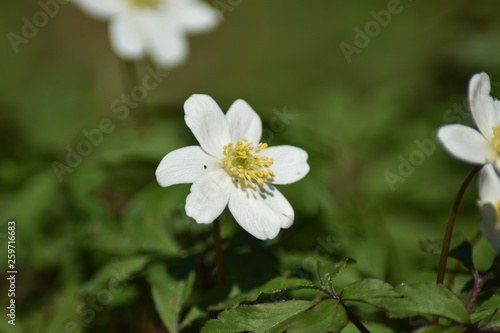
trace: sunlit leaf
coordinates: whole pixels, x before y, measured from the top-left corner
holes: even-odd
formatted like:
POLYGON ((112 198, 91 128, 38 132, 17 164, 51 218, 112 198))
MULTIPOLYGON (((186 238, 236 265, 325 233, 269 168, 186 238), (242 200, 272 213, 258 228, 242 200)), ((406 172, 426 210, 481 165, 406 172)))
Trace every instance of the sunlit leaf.
POLYGON ((401 297, 401 294, 395 291, 391 285, 384 281, 379 279, 372 279, 370 278, 357 281, 347 286, 342 290, 341 295, 342 299, 356 300, 360 300, 367 301, 373 298, 382 297, 401 297))
POLYGON ((454 293, 444 286, 433 283, 417 283, 411 285, 403 284, 396 286, 395 290, 409 299, 412 303, 408 303, 398 309, 391 309, 390 315, 394 317, 405 317, 416 313, 423 314, 435 315, 447 318, 462 323, 469 323, 470 319, 464 304, 454 293))
POLYGON ((343 306, 335 299, 327 299, 322 301, 299 317, 286 332, 291 333, 308 333, 313 332, 317 333, 328 332, 339 332, 347 325, 348 321, 347 315, 343 306))
POLYGON ((500 295, 496 294, 491 297, 480 305, 476 309, 471 315, 471 321, 474 323, 479 323, 479 325, 483 325, 484 323, 488 322, 491 317, 497 312, 500 307, 500 295))
POLYGON ((251 305, 244 305, 221 312, 217 319, 209 320, 202 329, 200 333, 230 333, 248 331, 252 331, 255 333, 281 333, 285 330, 305 311, 314 305, 314 302, 293 300, 274 303, 251 305))
POLYGON ((289 291, 306 288, 317 288, 310 281, 302 279, 294 278, 276 277, 263 285, 252 290, 236 296, 229 300, 226 304, 232 304, 244 302, 251 302, 257 300, 260 296, 265 295, 270 295, 276 299, 277 299, 277 295, 283 294, 289 291))
POLYGON ((430 326, 427 326, 419 329, 414 333, 458 333, 465 332, 466 328, 462 327, 454 326, 443 326, 434 325, 430 326))

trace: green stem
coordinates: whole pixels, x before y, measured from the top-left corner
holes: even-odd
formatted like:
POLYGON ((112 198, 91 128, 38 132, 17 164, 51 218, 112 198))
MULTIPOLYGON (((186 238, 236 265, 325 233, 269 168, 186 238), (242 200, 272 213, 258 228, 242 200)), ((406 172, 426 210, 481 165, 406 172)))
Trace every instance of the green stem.
POLYGON ((438 271, 437 280, 437 284, 443 284, 447 261, 452 235, 457 214, 462 200, 466 190, 477 172, 482 168, 480 167, 474 167, 469 173, 462 184, 458 192, 449 216, 441 253, 439 266, 438 271))
POLYGON ((217 280, 220 284, 224 281, 224 277, 223 256, 222 245, 220 231, 220 227, 219 218, 217 218, 213 223, 213 239, 215 248, 216 256, 216 260, 217 280))
POLYGON ((124 89, 126 91, 122 95, 122 101, 124 98, 126 105, 130 108, 130 112, 137 122, 139 124, 141 132, 144 132, 147 121, 144 104, 142 99, 140 100, 134 95, 134 91, 138 89, 143 86, 139 79, 137 68, 137 63, 134 61, 124 61, 124 89))
POLYGON ((351 312, 349 308, 345 305, 342 299, 333 291, 327 288, 326 286, 313 283, 318 290, 322 291, 330 297, 337 300, 342 306, 344 309, 346 313, 348 318, 356 327, 361 333, 371 333, 361 321, 357 318, 355 314, 351 312))

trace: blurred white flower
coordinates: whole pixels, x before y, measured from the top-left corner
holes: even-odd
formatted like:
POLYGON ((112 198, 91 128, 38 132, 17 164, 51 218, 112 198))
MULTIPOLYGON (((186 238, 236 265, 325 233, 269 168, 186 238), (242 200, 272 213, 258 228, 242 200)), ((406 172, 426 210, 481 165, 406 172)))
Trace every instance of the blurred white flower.
POLYGON ((154 62, 164 67, 177 65, 187 57, 188 49, 186 35, 190 33, 204 32, 213 28, 220 22, 219 14, 207 4, 199 0, 74 0, 84 11, 97 18, 110 20, 109 32, 112 46, 114 50, 118 55, 127 60, 136 60, 142 58, 145 54, 149 54, 154 62))
POLYGON ((480 230, 484 237, 487 238, 491 245, 496 251, 500 251, 500 178, 491 164, 486 164, 481 171, 479 181, 479 192, 480 200, 478 203, 482 216, 482 220, 480 224, 480 230))
POLYGON ((490 96, 491 87, 489 78, 486 73, 480 73, 474 75, 471 79, 469 85, 469 99, 471 112, 479 131, 470 127, 458 124, 447 125, 443 126, 438 130, 437 137, 446 150, 452 155, 458 159, 467 162, 480 165, 488 163, 492 163, 500 171, 500 102, 490 96))
POLYGON ((288 184, 300 180, 308 173, 307 153, 302 149, 288 145, 269 147, 264 143, 259 143, 262 135, 262 125, 260 117, 244 100, 236 100, 225 115, 215 101, 208 95, 193 95, 184 104, 185 120, 200 145, 181 148, 171 152, 163 158, 156 171, 157 182, 164 187, 184 183, 193 183, 186 199, 186 214, 199 223, 211 223, 220 215, 227 206, 240 226, 255 237, 262 240, 276 237, 281 228, 287 228, 292 225, 294 218, 293 208, 286 199, 273 185, 280 184, 288 184))

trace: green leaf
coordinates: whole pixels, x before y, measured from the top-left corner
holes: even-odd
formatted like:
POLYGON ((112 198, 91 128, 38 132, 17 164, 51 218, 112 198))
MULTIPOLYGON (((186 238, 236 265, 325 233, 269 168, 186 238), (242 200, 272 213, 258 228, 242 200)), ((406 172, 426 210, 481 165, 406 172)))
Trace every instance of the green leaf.
MULTIPOLYGON (((392 286, 383 280, 371 278, 357 281, 348 285, 342 290, 341 295, 342 300, 348 302, 361 302, 366 303, 381 309, 386 310, 390 314, 394 312, 394 311, 399 312, 400 310, 412 305, 413 303, 402 295, 394 290, 392 286)), ((408 316, 414 313, 408 313, 408 316)))
POLYGON ((287 329, 303 312, 312 307, 316 303, 311 301, 293 300, 274 303, 251 305, 244 305, 221 312, 217 319, 207 321, 204 327, 202 328, 201 333, 230 333, 248 331, 252 331, 255 333, 281 333, 287 329))
POLYGON ((471 315, 471 321, 475 324, 479 326, 484 325, 495 313, 500 307, 500 295, 494 295, 477 307, 475 311, 471 315))
POLYGON ((170 194, 170 191, 166 191, 158 186, 150 186, 135 195, 129 204, 125 216, 123 224, 125 233, 129 237, 139 250, 150 252, 158 252, 162 254, 175 255, 178 253, 179 249, 171 234, 165 231, 165 221, 161 216, 175 207, 173 198, 167 197, 163 194, 170 194), (164 212, 159 207, 166 208, 164 212))
POLYGON ((155 306, 159 315, 169 332, 179 332, 180 326, 180 314, 183 306, 191 291, 194 280, 194 273, 190 274, 185 280, 177 280, 168 273, 164 264, 162 263, 154 263, 148 267, 148 278, 150 285, 155 306))
POLYGON ((443 326, 433 325, 431 326, 427 326, 419 329, 414 333, 460 333, 465 331, 465 327, 449 326, 443 326))
POLYGON ((494 258, 491 268, 489 270, 496 276, 500 276, 500 254, 494 258))
MULTIPOLYGON (((432 240, 426 239, 428 240, 422 240, 419 242, 420 248, 423 251, 433 255, 440 255, 442 251, 443 241, 442 239, 436 240, 432 240)), ((450 251, 461 245, 463 243, 468 241, 463 235, 458 233, 454 233, 451 240, 450 247, 450 251)))
POLYGON ((81 292, 86 293, 95 294, 102 290, 107 290, 112 293, 117 293, 122 291, 124 286, 126 286, 129 282, 127 281, 134 279, 134 274, 141 270, 150 259, 144 255, 139 257, 132 257, 113 261, 110 263, 104 266, 86 283, 82 287, 81 292))
POLYGON ((348 258, 339 262, 332 264, 328 261, 318 262, 317 266, 320 283, 324 285, 326 281, 330 289, 334 289, 333 286, 333 281, 337 276, 347 265, 353 263, 357 262, 353 259, 348 258))
POLYGON ((460 244, 459 245, 454 247, 450 247, 451 251, 450 249, 449 255, 453 257, 463 263, 465 267, 469 268, 471 270, 475 270, 473 262, 473 254, 471 242, 465 241, 460 244))
POLYGON ((308 333, 313 332, 317 333, 328 332, 339 332, 347 325, 348 321, 347 315, 343 306, 335 299, 327 299, 322 301, 299 317, 297 321, 293 323, 291 327, 286 331, 289 333, 308 333))
POLYGON ((316 286, 309 281, 304 279, 294 278, 276 277, 263 285, 252 290, 238 295, 223 303, 222 304, 226 306, 230 305, 239 304, 243 302, 251 302, 256 301, 260 297, 264 295, 269 295, 283 293, 294 290, 305 288, 316 288, 316 286))
POLYGON ((490 328, 491 330, 489 331, 493 331, 494 328, 496 332, 500 331, 500 308, 497 308, 494 313, 493 315, 484 326, 486 328, 490 328))
POLYGON ((202 310, 195 305, 191 307, 183 319, 180 325, 181 328, 189 327, 193 322, 197 320, 206 316, 206 312, 202 310))
POLYGON ((365 301, 369 303, 371 299, 381 297, 401 297, 401 294, 395 291, 391 285, 384 281, 379 279, 368 278, 368 279, 359 280, 344 287, 341 293, 341 298, 344 300, 358 300, 365 301))
POLYGON ((82 318, 81 316, 77 316, 76 310, 82 301, 77 296, 77 286, 72 283, 68 285, 58 293, 56 294, 51 303, 45 305, 49 310, 46 312, 49 313, 47 327, 45 327, 45 331, 50 332, 61 332, 65 331, 67 327, 72 327, 76 328, 81 326, 82 318))
POLYGON ((392 309, 390 315, 393 317, 407 317, 417 313, 441 316, 462 323, 470 323, 469 316, 463 303, 454 293, 444 286, 433 283, 417 283, 410 285, 402 284, 396 287, 395 290, 410 299, 412 302, 407 303, 399 309, 392 309))

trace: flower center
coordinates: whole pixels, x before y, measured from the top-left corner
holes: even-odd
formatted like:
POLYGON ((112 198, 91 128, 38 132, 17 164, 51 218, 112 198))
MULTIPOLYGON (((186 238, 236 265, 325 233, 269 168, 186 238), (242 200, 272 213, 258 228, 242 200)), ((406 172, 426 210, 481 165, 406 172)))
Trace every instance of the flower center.
POLYGON ((254 151, 253 143, 244 138, 243 138, 235 143, 228 143, 224 148, 222 161, 228 172, 233 175, 234 179, 246 187, 250 187, 255 190, 258 184, 260 186, 265 186, 265 180, 272 180, 274 175, 273 171, 267 168, 273 164, 273 159, 265 156, 258 155, 261 151, 263 149, 267 148, 267 143, 259 143, 254 151))
POLYGON ((139 7, 156 7, 160 4, 161 0, 129 0, 132 5, 139 7))
POLYGON ((499 156, 500 156, 500 125, 497 125, 493 127, 493 134, 494 136, 492 140, 491 141, 496 151, 496 155, 499 156))
POLYGON ((497 226, 500 226, 500 199, 494 206, 496 213, 497 222, 497 226))

